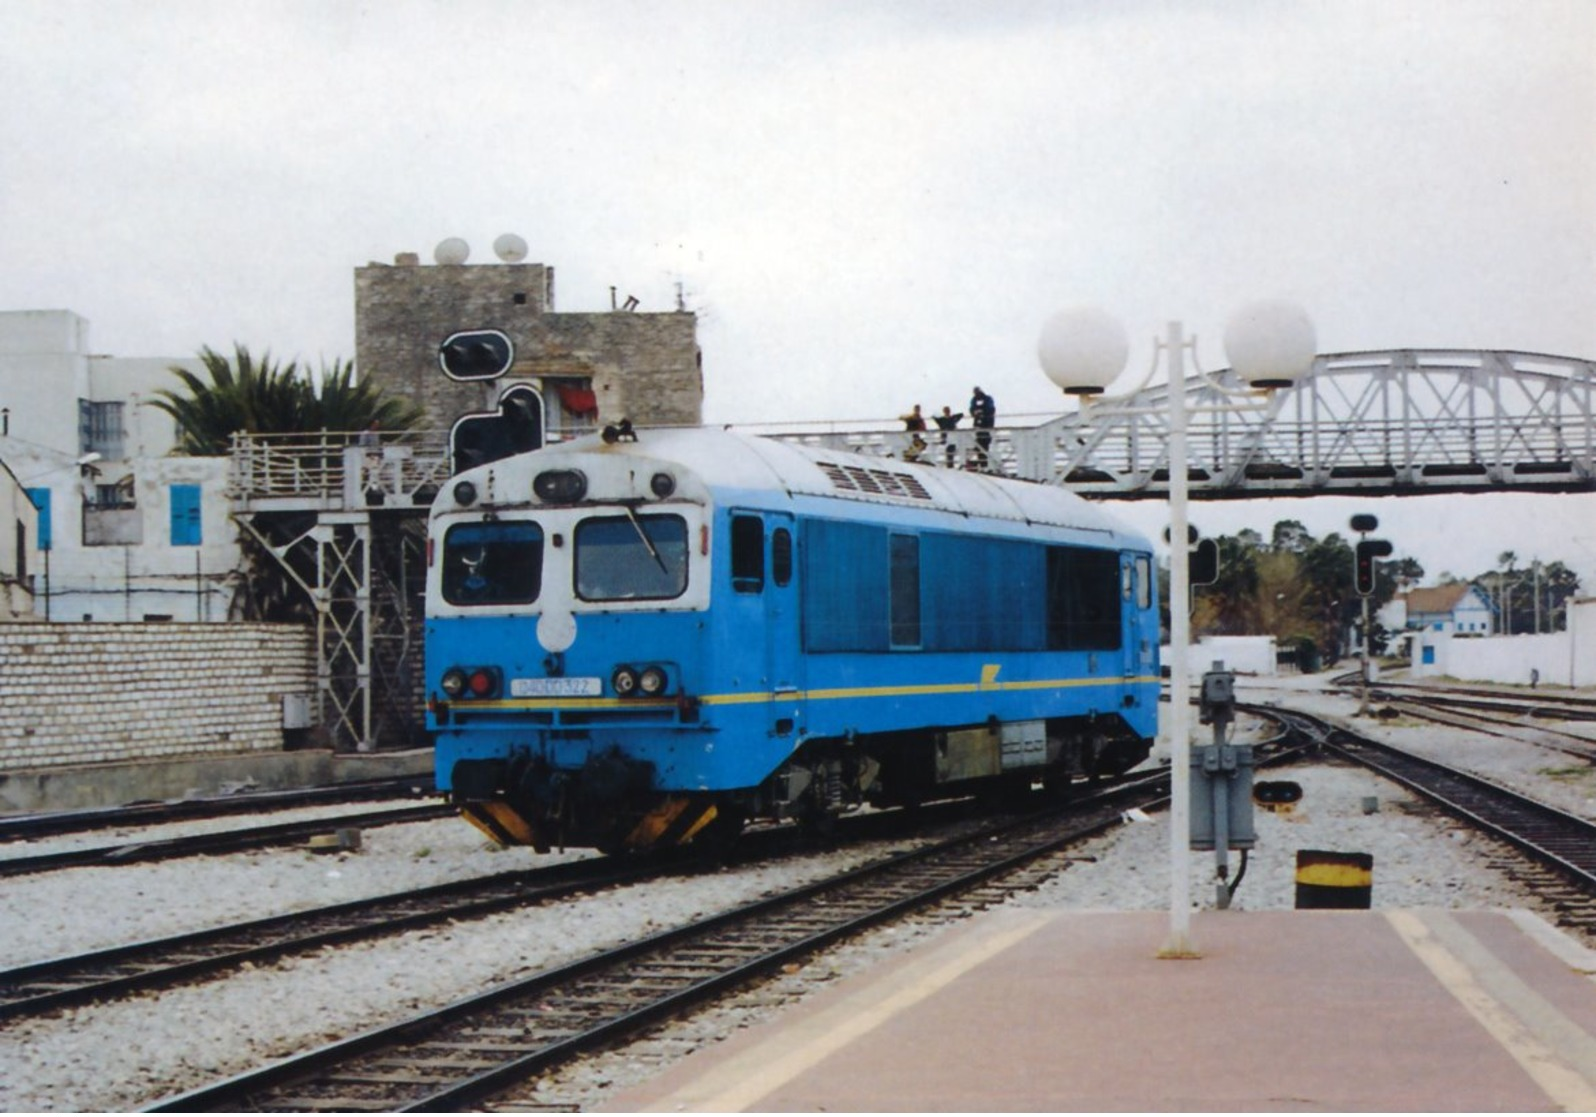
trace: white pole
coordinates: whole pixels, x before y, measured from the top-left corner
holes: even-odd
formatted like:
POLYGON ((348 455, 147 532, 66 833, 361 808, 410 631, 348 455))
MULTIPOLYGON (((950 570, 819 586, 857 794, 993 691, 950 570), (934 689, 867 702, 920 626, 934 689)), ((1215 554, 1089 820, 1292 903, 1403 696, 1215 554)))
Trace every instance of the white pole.
POLYGON ((1178 321, 1169 322, 1165 344, 1168 374, 1169 418, 1169 494, 1171 530, 1170 585, 1171 648, 1169 733, 1170 737, 1171 788, 1170 825, 1171 917, 1169 937, 1159 956, 1165 958, 1192 958, 1200 956, 1190 937, 1190 751, 1189 728, 1189 601, 1188 492, 1183 327, 1178 321))

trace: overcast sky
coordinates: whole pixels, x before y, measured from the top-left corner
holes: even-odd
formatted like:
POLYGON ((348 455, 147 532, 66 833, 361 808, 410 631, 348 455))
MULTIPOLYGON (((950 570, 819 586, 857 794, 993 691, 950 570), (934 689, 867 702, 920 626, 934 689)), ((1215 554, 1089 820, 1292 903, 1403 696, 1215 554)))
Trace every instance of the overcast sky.
MULTIPOLYGON (((1596 1, 1215 2, 617 0, 279 3, 0 0, 0 309, 69 308, 90 319, 94 349, 123 356, 183 356, 236 342, 311 361, 353 356, 352 269, 460 235, 485 262, 497 234, 517 232, 555 273, 558 310, 605 310, 611 285, 649 309, 698 311, 710 422, 897 416, 913 403, 962 409, 975 382, 996 395, 1002 416, 1064 409, 1034 358, 1041 322, 1064 305, 1099 304, 1127 325, 1140 369, 1166 319, 1182 319, 1216 368, 1227 315, 1257 297, 1289 297, 1313 316, 1322 352, 1394 347, 1499 348, 1596 358, 1596 1)), ((1398 547, 1435 572, 1476 573, 1503 551, 1569 562, 1596 588, 1596 498, 1518 498, 1415 499, 1377 507, 1398 547)), ((1348 505, 1198 507, 1192 518, 1213 533, 1301 518, 1316 534, 1345 529, 1348 505)))

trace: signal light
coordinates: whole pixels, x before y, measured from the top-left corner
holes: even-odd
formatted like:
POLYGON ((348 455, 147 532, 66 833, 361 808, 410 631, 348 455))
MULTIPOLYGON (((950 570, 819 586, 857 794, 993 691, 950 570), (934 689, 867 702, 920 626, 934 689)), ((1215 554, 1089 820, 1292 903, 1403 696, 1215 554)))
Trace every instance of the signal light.
POLYGON ((446 339, 439 347, 439 364, 446 376, 457 381, 496 380, 508 371, 514 359, 514 347, 508 336, 501 331, 488 329, 457 332, 446 339))
POLYGON ((471 673, 468 680, 468 686, 473 697, 481 699, 490 698, 496 694, 498 687, 497 673, 490 668, 479 668, 471 673))
POLYGON ((628 666, 623 665, 616 668, 611 677, 612 686, 617 696, 622 698, 631 697, 637 690, 639 683, 638 675, 634 669, 628 666))
POLYGON ((1376 579, 1375 560, 1390 555, 1394 548, 1388 540, 1364 540, 1357 543, 1355 549, 1355 589, 1360 596, 1368 596, 1374 592, 1376 579))
POLYGON ((1219 578, 1219 550, 1217 541, 1212 538, 1203 538, 1192 548, 1188 565, 1188 583, 1193 586, 1214 584, 1219 578))
POLYGON ((650 666, 643 670, 639 678, 639 686, 643 696, 652 697, 660 695, 664 691, 666 684, 666 677, 664 672, 660 667, 650 666))

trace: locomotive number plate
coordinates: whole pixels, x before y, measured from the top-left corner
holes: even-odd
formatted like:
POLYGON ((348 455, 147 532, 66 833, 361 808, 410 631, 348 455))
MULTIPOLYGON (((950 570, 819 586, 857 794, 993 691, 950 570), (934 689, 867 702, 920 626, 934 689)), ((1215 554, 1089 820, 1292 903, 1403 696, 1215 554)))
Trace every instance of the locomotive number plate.
POLYGON ((513 697, 525 698, 532 697, 594 697, 602 695, 602 680, 597 677, 551 677, 547 678, 515 678, 510 681, 510 692, 513 697))

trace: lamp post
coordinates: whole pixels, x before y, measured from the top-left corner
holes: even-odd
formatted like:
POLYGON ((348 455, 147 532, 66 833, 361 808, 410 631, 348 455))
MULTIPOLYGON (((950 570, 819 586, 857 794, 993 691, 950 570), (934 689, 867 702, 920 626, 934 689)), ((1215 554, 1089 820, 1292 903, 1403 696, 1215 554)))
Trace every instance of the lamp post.
MULTIPOLYGON (((1187 411, 1184 370, 1186 349, 1195 347, 1195 336, 1187 340, 1181 322, 1169 321, 1163 343, 1168 385, 1168 456, 1170 527, 1171 705, 1167 726, 1171 770, 1170 847, 1171 896, 1169 937, 1158 955, 1164 958, 1198 958, 1190 932, 1190 840, 1189 577, 1187 411)), ((1095 400, 1122 372, 1130 347, 1124 330, 1115 320, 1093 307, 1061 311, 1044 324, 1037 351, 1044 373, 1067 394, 1080 396, 1082 407, 1110 407, 1118 414, 1137 412, 1126 403, 1146 386, 1157 363, 1127 396, 1095 400)), ((1300 308, 1285 302, 1262 302, 1243 308, 1228 323, 1223 340, 1234 372, 1254 389, 1268 390, 1291 385, 1310 369, 1317 348, 1312 323, 1300 308)), ((1253 402, 1206 405, 1199 410, 1226 411, 1264 406, 1253 402)))

